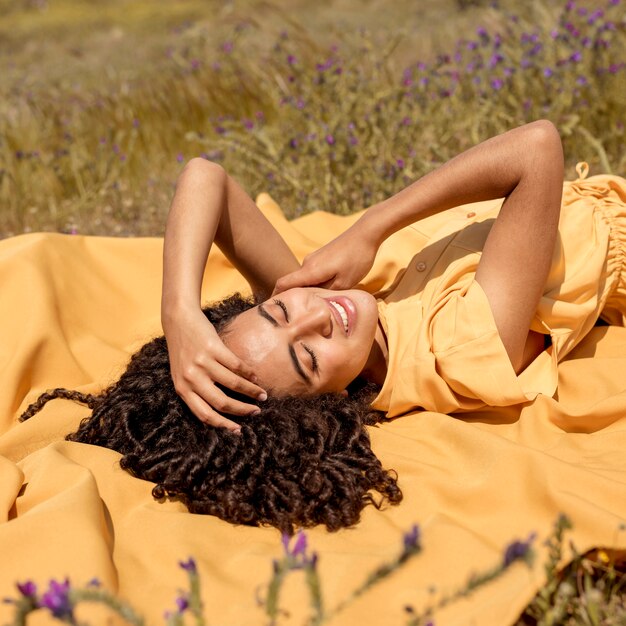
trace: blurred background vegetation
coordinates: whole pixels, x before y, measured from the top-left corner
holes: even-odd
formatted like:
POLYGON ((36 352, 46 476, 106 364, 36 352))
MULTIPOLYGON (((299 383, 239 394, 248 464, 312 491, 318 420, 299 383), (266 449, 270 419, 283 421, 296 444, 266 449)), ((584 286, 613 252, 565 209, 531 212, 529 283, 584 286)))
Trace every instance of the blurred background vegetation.
POLYGON ((114 235, 161 235, 177 176, 186 160, 199 155, 222 163, 253 195, 269 190, 290 218, 318 208, 348 214, 391 194, 464 149, 492 135, 533 119, 550 118, 563 134, 569 178, 578 159, 589 161, 592 173, 626 174, 626 12, 622 1, 534 0, 520 4, 507 0, 316 0, 229 0, 0 0, 0 233, 2 237, 38 230, 114 235))

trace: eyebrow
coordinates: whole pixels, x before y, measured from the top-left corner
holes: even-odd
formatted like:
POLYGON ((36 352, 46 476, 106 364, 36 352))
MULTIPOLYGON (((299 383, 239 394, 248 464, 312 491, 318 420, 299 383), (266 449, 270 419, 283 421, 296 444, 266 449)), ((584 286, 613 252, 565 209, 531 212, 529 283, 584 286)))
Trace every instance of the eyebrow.
MULTIPOLYGON (((298 359, 295 351, 291 343, 289 346, 289 354, 295 370, 299 376, 309 384, 311 382, 309 377, 302 367, 298 359)), ((276 319, 269 314, 262 304, 257 307, 259 315, 271 323, 274 327, 278 327, 278 323, 276 319)))

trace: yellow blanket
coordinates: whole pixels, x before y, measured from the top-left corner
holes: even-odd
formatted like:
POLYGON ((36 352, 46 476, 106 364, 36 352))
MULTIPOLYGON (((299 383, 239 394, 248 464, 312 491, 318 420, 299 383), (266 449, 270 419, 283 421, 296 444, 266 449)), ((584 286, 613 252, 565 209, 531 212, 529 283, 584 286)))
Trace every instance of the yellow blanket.
MULTIPOLYGON (((271 576, 271 561, 282 554, 279 532, 270 528, 236 527, 212 517, 189 514, 180 503, 153 501, 150 483, 131 477, 119 467, 117 452, 63 440, 89 409, 58 399, 26 423, 17 423, 17 416, 44 390, 58 386, 94 392, 111 383, 121 373, 131 352, 160 332, 161 239, 115 239, 35 233, 0 242, 0 370, 3 374, 0 404, 0 597, 16 596, 14 582, 33 578, 41 587, 51 578, 69 577, 78 586, 97 576, 105 586, 133 604, 153 624, 161 624, 163 611, 173 608, 177 590, 186 586, 186 576, 176 563, 193 555, 199 564, 208 623, 225 626, 267 623, 255 599, 271 576)), ((308 532, 311 547, 320 554, 319 566, 326 603, 332 607, 362 581, 367 573, 399 552, 403 534, 415 521, 421 526, 424 552, 333 620, 333 624, 404 624, 406 604, 422 609, 438 594, 453 591, 473 573, 497 563, 509 541, 536 532, 539 560, 533 569, 516 563, 502 578, 437 614, 437 625, 504 624, 512 623, 543 582, 544 542, 559 512, 567 514, 575 524, 571 536, 579 552, 598 546, 626 548, 626 531, 619 529, 626 518, 626 328, 596 328, 559 368, 559 401, 541 396, 521 412, 514 410, 459 419, 436 413, 416 413, 370 430, 373 448, 385 467, 397 470, 405 498, 401 505, 380 512, 368 506, 358 527, 331 534, 320 528, 308 532), (603 423, 594 423, 594 413, 601 404, 603 423)), ((317 212, 288 224, 268 195, 262 195, 258 202, 300 257, 336 235, 355 220, 317 212)), ((207 301, 247 287, 219 252, 211 252, 202 295, 207 301)), ((366 284, 371 290, 384 288, 415 251, 402 251, 400 233, 386 243, 366 284)), ((283 623, 301 624, 309 606, 302 576, 289 581, 283 603, 290 615, 283 623)), ((80 615, 104 624, 102 614, 86 607, 80 615)), ((10 620, 11 605, 0 604, 0 624, 10 620)))

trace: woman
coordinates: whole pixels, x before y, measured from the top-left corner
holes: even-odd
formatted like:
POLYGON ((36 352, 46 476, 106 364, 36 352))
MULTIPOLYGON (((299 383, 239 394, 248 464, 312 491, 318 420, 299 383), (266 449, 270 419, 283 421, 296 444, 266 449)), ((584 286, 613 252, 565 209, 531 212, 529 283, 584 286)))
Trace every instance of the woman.
POLYGON ((626 183, 617 177, 603 177, 603 184, 567 184, 561 239, 556 246, 563 187, 563 156, 559 133, 549 121, 538 121, 497 136, 463 153, 389 199, 368 209, 348 231, 305 259, 302 269, 281 238, 252 202, 219 166, 200 160, 191 161, 182 174, 168 220, 165 240, 162 321, 169 348, 174 386, 191 410, 204 422, 238 431, 238 423, 223 416, 259 412, 257 407, 230 399, 218 385, 262 401, 266 393, 306 395, 343 391, 358 376, 384 387, 372 405, 394 417, 417 407, 449 413, 487 406, 506 406, 531 400, 539 393, 555 393, 556 365, 594 324, 601 313, 622 326, 626 309, 624 258, 626 183), (502 207, 480 223, 426 242, 438 265, 423 272, 418 259, 379 304, 367 292, 352 289, 369 272, 381 242, 402 228, 457 205, 505 197, 502 207), (247 279, 261 305, 239 316, 221 338, 201 314, 198 295, 208 251, 213 239, 247 279), (595 240, 585 240, 584 227, 595 240))
POLYGON ((70 439, 111 447, 123 453, 122 466, 158 484, 154 495, 180 495, 192 511, 212 513, 234 522, 274 524, 283 529, 324 522, 331 529, 354 523, 374 488, 393 504, 402 498, 393 476, 384 471, 370 449, 363 425, 377 421, 367 405, 393 416, 418 408, 450 413, 528 402, 540 392, 554 394, 557 360, 564 357, 603 313, 619 324, 626 309, 623 244, 626 190, 622 179, 607 177, 606 189, 582 184, 566 186, 561 242, 557 243, 563 172, 561 143, 556 128, 543 120, 510 131, 472 148, 388 200, 370 208, 348 231, 305 259, 302 268, 272 225, 220 166, 198 159, 190 162, 181 175, 168 220, 165 239, 162 317, 166 340, 155 339, 138 353, 119 382, 94 399, 53 391, 25 413, 27 418, 51 397, 73 397, 91 404, 95 412, 70 439), (366 275, 383 240, 399 229, 459 204, 505 197, 502 207, 460 230, 439 221, 438 237, 424 238, 418 228, 414 237, 426 246, 380 301, 354 286, 366 275), (203 270, 213 240, 251 284, 256 301, 234 300, 203 312, 198 301, 203 270), (586 224, 597 238, 582 251, 580 270, 567 240, 586 224), (204 422, 221 428, 205 428, 190 415, 188 408, 204 422), (371 388, 363 380, 379 388, 372 400, 371 388))

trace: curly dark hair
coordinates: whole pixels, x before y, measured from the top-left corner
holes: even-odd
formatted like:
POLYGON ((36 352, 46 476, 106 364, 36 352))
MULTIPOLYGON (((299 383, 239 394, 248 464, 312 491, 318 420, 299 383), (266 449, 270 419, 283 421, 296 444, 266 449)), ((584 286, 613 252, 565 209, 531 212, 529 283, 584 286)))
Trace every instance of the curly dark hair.
MULTIPOLYGON (((110 448, 123 454, 120 466, 135 476, 157 483, 152 492, 155 498, 179 498, 191 512, 215 515, 229 522, 252 525, 270 525, 292 535, 294 528, 324 524, 332 531, 358 523, 362 509, 369 503, 379 509, 385 501, 396 505, 402 498, 395 472, 385 470, 371 449, 368 433, 364 426, 379 423, 385 416, 369 407, 373 389, 366 384, 346 398, 338 394, 326 394, 315 397, 271 397, 260 405, 261 415, 235 418, 242 426, 240 435, 204 424, 194 416, 176 392, 171 378, 166 339, 162 336, 147 343, 134 355, 119 380, 96 396, 63 389, 56 389, 45 393, 25 411, 20 420, 28 419, 52 398, 67 398, 87 404, 93 411, 67 439, 110 448)), ((219 332, 224 331, 230 320, 256 303, 251 299, 235 295, 202 310, 219 332)))

